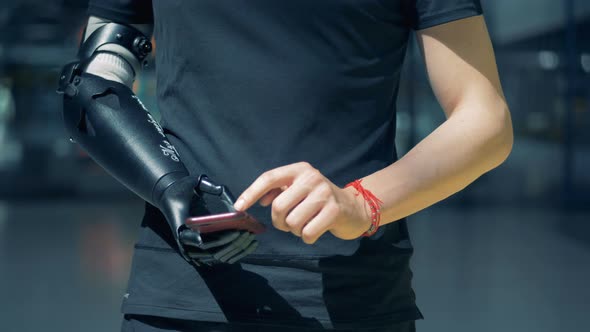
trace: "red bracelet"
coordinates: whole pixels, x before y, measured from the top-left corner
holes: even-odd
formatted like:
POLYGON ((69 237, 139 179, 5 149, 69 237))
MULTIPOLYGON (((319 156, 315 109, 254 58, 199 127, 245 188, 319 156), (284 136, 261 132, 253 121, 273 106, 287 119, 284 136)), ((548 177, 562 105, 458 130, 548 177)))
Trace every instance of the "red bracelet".
POLYGON ((371 227, 361 236, 368 237, 376 233, 378 229, 380 224, 381 212, 381 207, 383 202, 379 199, 370 191, 363 187, 361 183, 362 179, 358 179, 346 185, 345 188, 352 186, 357 190, 356 196, 361 194, 366 202, 369 206, 371 210, 371 227))

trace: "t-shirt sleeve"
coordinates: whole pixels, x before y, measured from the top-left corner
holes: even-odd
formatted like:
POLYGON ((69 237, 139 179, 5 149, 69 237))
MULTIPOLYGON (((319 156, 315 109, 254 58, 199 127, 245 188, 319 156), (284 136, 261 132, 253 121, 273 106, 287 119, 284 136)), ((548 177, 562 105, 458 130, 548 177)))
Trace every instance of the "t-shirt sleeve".
POLYGON ((111 20, 115 22, 134 24, 144 24, 153 23, 152 0, 89 0, 88 9, 88 15, 95 16, 111 20))
POLYGON ((409 21, 413 29, 418 30, 423 29, 461 19, 482 14, 482 8, 479 0, 409 0, 408 8, 409 21))

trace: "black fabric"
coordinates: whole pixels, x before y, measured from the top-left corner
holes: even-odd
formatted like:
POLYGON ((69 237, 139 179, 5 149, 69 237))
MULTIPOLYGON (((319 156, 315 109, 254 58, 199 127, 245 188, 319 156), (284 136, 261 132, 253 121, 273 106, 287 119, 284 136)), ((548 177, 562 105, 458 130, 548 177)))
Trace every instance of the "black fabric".
POLYGON ((151 3, 151 0, 89 0, 88 11, 87 10, 88 15, 104 18, 118 23, 141 24, 153 23, 153 15, 151 3))
POLYGON ((280 327, 370 328, 376 328, 407 320, 419 319, 421 315, 414 305, 414 295, 411 288, 411 274, 408 264, 412 252, 404 222, 398 222, 384 226, 388 231, 382 233, 379 241, 369 238, 362 239, 363 245, 353 254, 348 256, 336 255, 257 254, 248 257, 240 264, 216 266, 212 268, 190 266, 171 248, 173 244, 171 235, 160 212, 148 204, 142 226, 144 227, 136 247, 128 290, 123 306, 123 312, 128 313, 172 317, 179 319, 230 322, 280 327))
MULTIPOLYGON (((121 327, 121 332, 153 332, 166 331, 191 332, 195 331, 202 332, 277 332, 276 327, 270 326, 258 326, 246 324, 230 324, 217 322, 199 321, 191 321, 143 315, 125 315, 121 327)), ((374 329, 356 329, 354 332, 415 332, 415 321, 406 322, 393 324, 386 327, 374 329)), ((323 329, 317 329, 311 328, 307 329, 295 328, 281 328, 281 332, 315 332, 326 331, 323 329)), ((352 332, 352 330, 347 331, 352 332)))
MULTIPOLYGON (((400 73, 410 31, 481 13, 478 1, 450 0, 413 1, 405 0, 309 0, 287 1, 265 0, 203 0, 197 1, 153 0, 153 10, 157 45, 156 63, 159 107, 166 134, 193 175, 204 173, 225 184, 237 195, 265 170, 300 161, 308 161, 339 186, 388 166, 395 161, 395 105, 400 73)), ((256 206, 249 211, 270 229, 258 237, 260 244, 256 252, 237 265, 202 270, 187 265, 173 249, 169 231, 159 211, 148 205, 136 248, 127 296, 123 304, 123 313, 161 316, 190 320, 241 323, 286 327, 361 328, 377 328, 422 317, 415 304, 409 262, 413 251, 404 220, 385 225, 373 237, 344 241, 326 233, 315 245, 306 245, 297 237, 272 228, 269 209, 256 206)))
POLYGON ((410 24, 415 30, 423 29, 445 23, 455 20, 482 13, 482 8, 479 0, 453 0, 449 1, 439 0, 408 0, 408 15, 410 24))

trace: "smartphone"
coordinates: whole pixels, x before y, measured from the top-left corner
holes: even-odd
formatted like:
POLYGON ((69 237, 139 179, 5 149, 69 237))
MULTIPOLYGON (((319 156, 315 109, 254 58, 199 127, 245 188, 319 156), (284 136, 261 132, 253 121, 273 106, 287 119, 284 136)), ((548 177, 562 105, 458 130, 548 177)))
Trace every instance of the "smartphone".
POLYGON ((232 212, 187 218, 185 223, 190 228, 203 234, 226 230, 245 230, 255 234, 259 234, 265 231, 266 227, 252 216, 246 212, 242 211, 232 212))

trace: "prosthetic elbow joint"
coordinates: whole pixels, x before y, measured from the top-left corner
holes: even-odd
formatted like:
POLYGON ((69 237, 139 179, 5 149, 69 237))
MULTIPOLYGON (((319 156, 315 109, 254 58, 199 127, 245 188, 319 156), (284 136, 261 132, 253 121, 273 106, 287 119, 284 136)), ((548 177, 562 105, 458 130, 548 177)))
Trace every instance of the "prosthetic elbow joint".
POLYGON ((152 50, 152 45, 149 39, 138 30, 132 27, 126 25, 115 23, 108 23, 93 32, 81 45, 78 54, 78 60, 67 64, 62 70, 59 81, 58 93, 72 94, 71 85, 75 77, 80 75, 85 72, 90 62, 99 51, 102 48, 107 45, 117 45, 128 51, 134 58, 130 59, 126 55, 119 54, 124 61, 132 62, 135 60, 143 65, 147 64, 145 59, 152 50))

